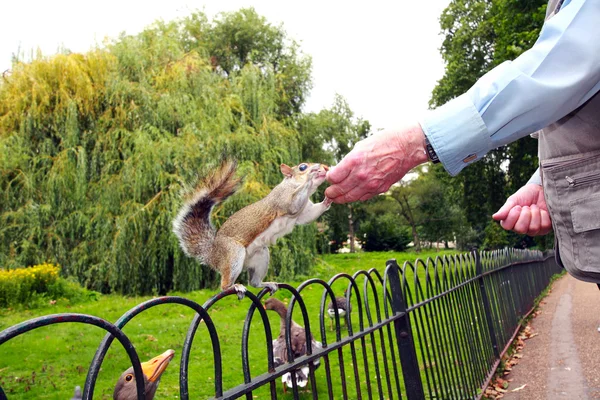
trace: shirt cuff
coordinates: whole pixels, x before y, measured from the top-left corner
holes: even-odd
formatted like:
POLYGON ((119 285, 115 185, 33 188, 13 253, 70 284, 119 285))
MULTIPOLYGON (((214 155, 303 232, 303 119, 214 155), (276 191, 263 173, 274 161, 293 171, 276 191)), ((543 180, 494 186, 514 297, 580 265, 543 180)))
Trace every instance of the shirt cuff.
POLYGON ((540 186, 542 186, 542 182, 539 167, 531 177, 527 183, 528 184, 536 184, 540 186))
POLYGON ((423 130, 439 159, 449 173, 454 176, 460 172, 466 166, 482 158, 492 147, 487 128, 483 120, 467 94, 464 94, 433 110, 428 111, 420 123, 423 130))

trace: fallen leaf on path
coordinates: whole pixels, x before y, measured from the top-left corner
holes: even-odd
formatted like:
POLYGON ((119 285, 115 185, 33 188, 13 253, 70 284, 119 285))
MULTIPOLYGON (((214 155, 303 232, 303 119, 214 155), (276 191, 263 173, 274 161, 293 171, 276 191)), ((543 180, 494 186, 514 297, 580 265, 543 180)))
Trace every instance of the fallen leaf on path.
POLYGON ((540 334, 538 333, 534 333, 530 335, 527 339, 529 339, 538 335, 540 334))
POLYGON ((525 384, 521 386, 512 390, 512 392, 516 392, 521 390, 525 388, 528 385, 526 384, 525 384))

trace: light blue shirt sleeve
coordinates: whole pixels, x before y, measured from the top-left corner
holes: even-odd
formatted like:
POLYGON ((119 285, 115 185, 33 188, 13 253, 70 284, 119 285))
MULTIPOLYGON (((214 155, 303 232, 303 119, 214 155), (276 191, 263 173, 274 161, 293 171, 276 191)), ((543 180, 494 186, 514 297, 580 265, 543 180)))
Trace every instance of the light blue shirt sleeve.
POLYGON ((509 143, 540 129, 558 120, 584 103, 600 89, 600 0, 565 0, 559 12, 545 23, 535 45, 513 61, 504 62, 483 76, 466 93, 427 113, 420 122, 425 133, 443 165, 450 174, 455 175, 469 164, 482 158, 488 151, 509 143))
POLYGON ((540 173, 539 168, 538 168, 531 177, 527 183, 528 184, 536 184, 540 186, 542 186, 541 174, 540 173))

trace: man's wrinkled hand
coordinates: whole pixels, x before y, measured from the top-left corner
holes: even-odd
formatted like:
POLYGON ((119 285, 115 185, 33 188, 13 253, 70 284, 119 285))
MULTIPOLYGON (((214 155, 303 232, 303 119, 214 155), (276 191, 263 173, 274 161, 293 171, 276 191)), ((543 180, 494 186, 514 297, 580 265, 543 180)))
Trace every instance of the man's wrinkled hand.
POLYGON ((337 203, 344 203, 367 200, 376 195, 387 192, 391 185, 399 181, 408 171, 427 160, 423 145, 424 135, 421 127, 417 124, 398 131, 390 131, 377 133, 357 143, 354 147, 342 160, 337 166, 330 168, 327 174, 327 179, 332 185, 325 190, 325 195, 337 203))
POLYGON ((524 186, 507 199, 506 203, 491 217, 495 220, 500 221, 501 226, 506 230, 511 230, 517 233, 532 236, 544 235, 548 233, 552 230, 552 225, 549 212, 545 201, 542 186, 530 183, 524 186))

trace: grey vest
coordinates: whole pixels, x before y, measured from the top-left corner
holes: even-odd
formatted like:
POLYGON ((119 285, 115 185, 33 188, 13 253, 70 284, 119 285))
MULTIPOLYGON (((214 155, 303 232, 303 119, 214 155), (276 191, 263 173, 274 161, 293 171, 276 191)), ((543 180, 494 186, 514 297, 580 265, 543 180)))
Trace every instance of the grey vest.
MULTIPOLYGON (((590 282, 600 283, 600 96, 597 92, 593 97, 580 107, 542 130, 539 136, 539 149, 540 169, 546 202, 551 216, 554 231, 557 261, 575 278, 590 282)), ((562 4, 562 0, 550 0, 547 11, 547 19, 551 18, 562 4)))

